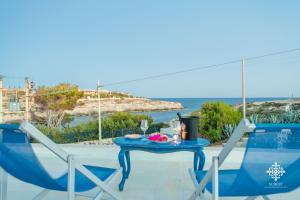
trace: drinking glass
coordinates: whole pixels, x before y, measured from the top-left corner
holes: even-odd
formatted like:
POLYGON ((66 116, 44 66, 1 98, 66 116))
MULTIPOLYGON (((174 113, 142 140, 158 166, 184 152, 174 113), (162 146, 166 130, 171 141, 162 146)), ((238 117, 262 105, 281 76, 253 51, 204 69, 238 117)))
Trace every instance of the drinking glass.
POLYGON ((172 128, 174 132, 173 138, 175 143, 180 143, 181 136, 180 132, 181 130, 181 126, 180 122, 176 120, 177 121, 173 121, 171 125, 172 128))
POLYGON ((144 133, 144 136, 148 128, 148 121, 146 120, 142 120, 141 123, 140 127, 141 129, 144 133))

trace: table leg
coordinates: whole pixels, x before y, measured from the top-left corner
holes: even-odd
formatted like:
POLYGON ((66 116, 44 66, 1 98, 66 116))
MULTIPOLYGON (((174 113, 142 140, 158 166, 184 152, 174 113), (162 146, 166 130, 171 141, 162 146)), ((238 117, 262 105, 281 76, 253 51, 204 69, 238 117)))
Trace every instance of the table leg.
MULTIPOLYGON (((195 172, 203 170, 205 163, 205 156, 202 150, 203 149, 198 149, 194 154, 194 170, 195 172)), ((198 182, 202 181, 196 177, 198 182)))
POLYGON ((196 172, 198 170, 198 166, 199 160, 198 153, 196 152, 194 152, 194 171, 196 172))
POLYGON ((122 149, 121 149, 118 156, 120 167, 122 167, 122 178, 120 183, 119 184, 119 191, 123 191, 124 186, 126 179, 126 173, 127 173, 125 162, 125 151, 122 149))
POLYGON ((203 170, 205 163, 205 155, 202 149, 199 149, 197 153, 199 157, 199 161, 198 170, 203 170))
POLYGON ((126 151, 125 154, 126 162, 127 166, 126 175, 126 180, 128 178, 131 170, 130 156, 130 152, 128 151, 126 151))

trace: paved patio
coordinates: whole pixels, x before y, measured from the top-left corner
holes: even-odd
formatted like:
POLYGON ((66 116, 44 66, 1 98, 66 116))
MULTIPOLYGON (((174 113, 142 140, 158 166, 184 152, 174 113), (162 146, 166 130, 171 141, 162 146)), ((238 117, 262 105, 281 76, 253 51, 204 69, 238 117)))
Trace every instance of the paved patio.
MULTIPOLYGON (((132 162, 132 171, 129 178, 126 183, 123 192, 117 192, 122 199, 127 200, 185 200, 192 192, 194 188, 188 173, 188 168, 192 168, 193 161, 193 157, 192 153, 186 152, 159 155, 143 152, 132 152, 131 156, 132 162)), ((74 154, 82 161, 97 165, 119 168, 117 157, 119 150, 117 146, 111 145, 61 145, 68 152, 74 154)), ((27 200, 31 199, 42 190, 41 188, 21 182, 10 176, 8 177, 8 200, 27 200)), ((60 175, 65 170, 67 166, 50 152, 40 145, 35 143, 34 148, 36 152, 40 157, 43 164, 50 170, 53 175, 60 175), (63 170, 62 165, 66 167, 63 170)), ((238 168, 243 157, 244 148, 236 148, 230 155, 222 168, 238 168)), ((291 193, 282 195, 271 195, 269 199, 280 200, 295 200, 299 199, 300 189, 291 193)), ((204 150, 207 158, 205 168, 210 165, 211 157, 220 151, 222 147, 209 147, 204 150)), ((67 198, 67 194, 60 192, 53 192, 45 199, 50 200, 62 200, 67 198)), ((118 191, 119 178, 112 184, 114 190, 118 191)), ((222 199, 246 199, 244 198, 219 198, 222 199)), ((79 197, 83 200, 89 198, 79 197)), ((207 193, 205 197, 210 197, 207 193)))

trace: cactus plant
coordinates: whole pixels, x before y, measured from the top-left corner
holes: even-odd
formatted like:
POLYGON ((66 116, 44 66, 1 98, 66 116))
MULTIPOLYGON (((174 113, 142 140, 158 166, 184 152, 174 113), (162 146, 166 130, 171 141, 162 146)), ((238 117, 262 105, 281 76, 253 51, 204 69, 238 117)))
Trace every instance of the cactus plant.
POLYGON ((283 123, 294 123, 298 122, 299 114, 299 113, 294 111, 290 109, 288 109, 283 113, 282 117, 283 119, 283 123))
POLYGON ((268 122, 271 123, 280 123, 281 121, 280 117, 277 115, 271 114, 268 118, 268 122))
POLYGON ((255 124, 260 122, 260 120, 259 122, 260 118, 258 114, 253 114, 249 116, 249 120, 250 122, 255 124))
POLYGON ((229 138, 232 134, 234 130, 236 127, 236 125, 232 124, 225 124, 223 128, 223 135, 225 138, 229 138))

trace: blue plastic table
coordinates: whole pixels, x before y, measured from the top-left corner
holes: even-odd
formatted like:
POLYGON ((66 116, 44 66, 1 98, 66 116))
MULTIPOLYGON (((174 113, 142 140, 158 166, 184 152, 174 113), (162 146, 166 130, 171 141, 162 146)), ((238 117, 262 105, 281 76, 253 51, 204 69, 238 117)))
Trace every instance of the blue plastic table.
POLYGON ((119 190, 122 191, 126 180, 129 176, 131 168, 130 159, 130 151, 136 150, 148 152, 161 154, 166 153, 170 153, 184 151, 194 152, 194 171, 198 171, 203 169, 205 162, 205 156, 203 152, 203 147, 209 145, 209 141, 205 139, 199 138, 193 141, 184 141, 178 144, 173 143, 173 142, 165 144, 158 144, 150 141, 145 137, 139 140, 135 140, 127 139, 123 137, 118 138, 114 139, 114 143, 120 147, 120 151, 118 157, 120 166, 123 168, 122 175, 122 179, 119 185, 119 190))

